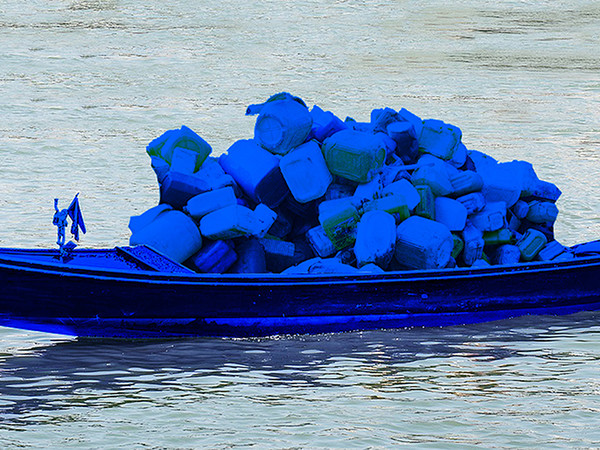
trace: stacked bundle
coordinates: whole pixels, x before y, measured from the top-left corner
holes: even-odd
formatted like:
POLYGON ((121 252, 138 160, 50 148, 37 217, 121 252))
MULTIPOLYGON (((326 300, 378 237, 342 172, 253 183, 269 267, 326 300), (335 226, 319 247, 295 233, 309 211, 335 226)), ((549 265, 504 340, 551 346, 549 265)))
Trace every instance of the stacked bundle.
POLYGON ((573 258, 572 253, 554 239, 553 226, 559 212, 555 204, 561 193, 557 186, 539 179, 530 163, 519 161, 501 163, 482 153, 465 149, 460 128, 435 119, 422 120, 407 110, 377 109, 371 112, 371 122, 344 121, 315 105, 310 111, 302 100, 283 92, 258 105, 249 106, 246 114, 258 114, 253 139, 236 141, 221 158, 210 158, 211 146, 187 127, 168 131, 147 146, 160 186, 161 204, 130 220, 131 245, 146 244, 198 271, 208 273, 344 273, 463 267, 573 258))

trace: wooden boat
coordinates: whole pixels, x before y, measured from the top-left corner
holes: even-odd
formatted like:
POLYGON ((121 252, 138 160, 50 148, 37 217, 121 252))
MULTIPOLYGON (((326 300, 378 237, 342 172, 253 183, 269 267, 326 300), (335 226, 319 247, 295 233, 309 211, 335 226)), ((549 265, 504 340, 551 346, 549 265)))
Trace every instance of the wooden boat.
POLYGON ((80 336, 132 338, 162 338, 184 336, 258 336, 292 333, 314 333, 401 327, 441 326, 481 322, 532 314, 567 314, 585 310, 600 310, 600 260, 599 241, 573 248, 577 257, 571 260, 558 262, 534 262, 509 266, 343 275, 282 275, 278 274, 226 275, 196 274, 147 247, 118 247, 108 250, 75 249, 63 262, 57 250, 0 249, 0 325, 10 327, 80 336))

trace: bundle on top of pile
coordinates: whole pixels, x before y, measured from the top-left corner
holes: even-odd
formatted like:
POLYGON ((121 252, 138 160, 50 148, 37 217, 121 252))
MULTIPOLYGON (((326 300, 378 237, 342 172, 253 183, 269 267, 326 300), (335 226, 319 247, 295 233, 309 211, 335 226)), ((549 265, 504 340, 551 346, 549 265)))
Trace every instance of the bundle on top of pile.
POLYGON ((555 204, 561 193, 554 184, 538 179, 531 164, 524 161, 499 162, 480 152, 465 149, 460 128, 434 119, 422 120, 404 108, 398 111, 388 108, 372 110, 370 122, 358 122, 348 117, 344 121, 315 105, 310 111, 301 99, 283 92, 247 109, 246 115, 258 115, 252 139, 236 141, 220 158, 210 157, 211 146, 189 128, 169 130, 146 147, 160 186, 160 205, 130 219, 131 245, 146 244, 202 273, 343 273, 463 267, 573 258, 572 253, 554 239, 553 226, 559 212, 555 204))

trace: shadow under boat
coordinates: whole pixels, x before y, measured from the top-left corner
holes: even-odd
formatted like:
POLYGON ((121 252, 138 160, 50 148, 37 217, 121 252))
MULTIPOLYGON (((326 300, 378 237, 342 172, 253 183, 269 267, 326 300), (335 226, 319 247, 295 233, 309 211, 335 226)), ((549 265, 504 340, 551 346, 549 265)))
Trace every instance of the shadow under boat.
MULTIPOLYGON (((0 356, 0 398, 5 399, 0 405, 0 414, 8 421, 22 423, 40 419, 23 417, 27 412, 57 410, 119 400, 138 390, 167 391, 191 381, 217 380, 248 383, 270 386, 288 386, 327 387, 340 384, 326 376, 332 365, 351 361, 353 370, 384 378, 390 376, 413 377, 405 365, 434 358, 463 358, 479 361, 492 361, 531 356, 531 342, 538 342, 541 349, 547 348, 549 341, 576 336, 580 339, 587 333, 598 333, 599 312, 583 312, 567 316, 545 316, 543 321, 533 315, 498 322, 439 328, 418 328, 312 335, 240 339, 202 338, 179 340, 130 341, 107 339, 103 340, 80 338, 0 356)), ((206 394, 211 395, 211 381, 206 381, 206 394)), ((376 390, 378 386, 364 386, 376 390)))

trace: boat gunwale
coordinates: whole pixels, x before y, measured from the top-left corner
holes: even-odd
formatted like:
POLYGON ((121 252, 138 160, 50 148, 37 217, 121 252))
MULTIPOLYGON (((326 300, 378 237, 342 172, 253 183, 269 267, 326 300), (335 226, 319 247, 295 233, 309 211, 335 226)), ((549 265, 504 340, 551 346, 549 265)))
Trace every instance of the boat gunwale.
MULTIPOLYGON (((132 270, 80 265, 67 265, 57 261, 53 262, 26 260, 27 255, 41 254, 46 256, 58 254, 57 250, 45 249, 30 249, 0 248, 0 269, 17 270, 57 275, 63 277, 88 278, 127 282, 142 282, 148 284, 191 285, 216 285, 231 286, 246 285, 250 286, 313 285, 323 286, 327 284, 376 284, 394 282, 407 283, 413 281, 463 279, 517 275, 524 272, 530 274, 552 272, 564 270, 568 271, 597 266, 600 275, 600 255, 587 256, 565 261, 536 261, 507 265, 500 265, 485 267, 395 271, 379 273, 303 274, 237 274, 173 273, 144 270, 132 270), (18 256, 13 260, 12 255, 18 256)), ((115 249, 78 249, 77 253, 109 255, 115 253, 115 249)))

